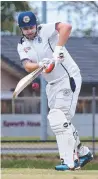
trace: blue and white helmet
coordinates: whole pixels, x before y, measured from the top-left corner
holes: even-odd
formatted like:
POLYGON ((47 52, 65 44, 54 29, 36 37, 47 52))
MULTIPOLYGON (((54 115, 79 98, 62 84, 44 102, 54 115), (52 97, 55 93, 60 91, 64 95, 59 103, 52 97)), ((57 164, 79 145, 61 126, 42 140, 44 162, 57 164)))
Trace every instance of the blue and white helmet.
POLYGON ((19 14, 18 19, 18 24, 20 28, 29 27, 29 26, 33 26, 37 25, 37 20, 35 15, 33 15, 35 14, 30 11, 25 11, 27 12, 23 12, 19 14))

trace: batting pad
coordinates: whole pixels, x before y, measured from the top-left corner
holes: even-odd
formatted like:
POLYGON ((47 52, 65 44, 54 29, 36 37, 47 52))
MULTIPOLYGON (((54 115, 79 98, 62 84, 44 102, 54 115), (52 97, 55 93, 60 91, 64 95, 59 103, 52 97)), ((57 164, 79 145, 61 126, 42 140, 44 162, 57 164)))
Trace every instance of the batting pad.
POLYGON ((50 110, 50 111, 48 115, 48 117, 50 124, 51 128, 56 136, 57 143, 60 157, 61 161, 63 161, 63 164, 67 164, 69 168, 73 168, 74 166, 73 154, 75 142, 75 138, 74 140, 72 129, 71 126, 68 122, 64 113, 59 109, 54 109, 50 110))

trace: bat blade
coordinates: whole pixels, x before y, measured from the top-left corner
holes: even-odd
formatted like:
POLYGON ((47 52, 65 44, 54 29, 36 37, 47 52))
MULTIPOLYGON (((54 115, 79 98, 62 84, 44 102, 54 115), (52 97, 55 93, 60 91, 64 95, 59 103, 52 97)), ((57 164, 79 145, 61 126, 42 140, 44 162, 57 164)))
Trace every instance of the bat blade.
POLYGON ((40 75, 43 70, 43 67, 41 67, 39 68, 33 72, 31 72, 31 73, 27 75, 19 81, 17 85, 13 94, 13 98, 15 99, 23 89, 29 85, 34 79, 40 75))

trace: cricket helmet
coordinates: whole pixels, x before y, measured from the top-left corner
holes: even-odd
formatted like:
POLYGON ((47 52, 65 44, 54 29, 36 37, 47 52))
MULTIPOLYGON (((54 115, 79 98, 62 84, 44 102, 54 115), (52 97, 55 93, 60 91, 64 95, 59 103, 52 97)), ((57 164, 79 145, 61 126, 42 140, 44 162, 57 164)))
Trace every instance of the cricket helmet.
POLYGON ((33 15, 35 14, 30 11, 25 11, 27 12, 23 12, 19 14, 18 20, 18 24, 20 28, 26 27, 33 26, 37 25, 37 20, 35 15, 33 15))

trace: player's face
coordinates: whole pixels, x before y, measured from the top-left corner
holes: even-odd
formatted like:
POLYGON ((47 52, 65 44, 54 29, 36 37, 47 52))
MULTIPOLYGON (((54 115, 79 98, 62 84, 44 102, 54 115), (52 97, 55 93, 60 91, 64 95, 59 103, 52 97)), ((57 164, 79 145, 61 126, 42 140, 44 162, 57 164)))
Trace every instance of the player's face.
POLYGON ((22 31, 25 36, 29 39, 32 40, 34 37, 36 33, 36 25, 34 26, 26 27, 22 28, 22 31))

